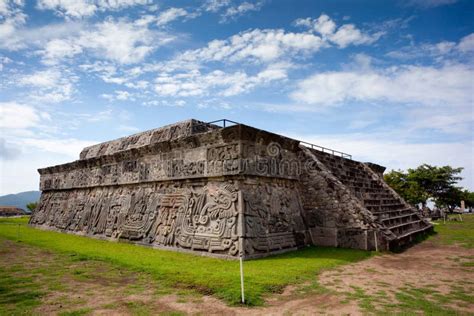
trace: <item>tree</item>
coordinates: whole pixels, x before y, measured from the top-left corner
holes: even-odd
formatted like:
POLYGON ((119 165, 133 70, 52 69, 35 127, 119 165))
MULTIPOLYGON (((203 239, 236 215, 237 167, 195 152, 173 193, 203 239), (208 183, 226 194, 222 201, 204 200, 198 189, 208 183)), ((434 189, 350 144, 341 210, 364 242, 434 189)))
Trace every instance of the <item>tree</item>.
POLYGON ((465 202, 465 206, 468 207, 474 207, 474 192, 471 192, 465 189, 462 193, 462 200, 466 201, 465 202))
POLYGON ((387 173, 384 177, 385 181, 408 202, 414 204, 422 203, 424 206, 428 198, 433 198, 438 206, 446 206, 451 209, 458 205, 466 194, 460 188, 454 185, 462 179, 459 175, 464 168, 454 168, 450 166, 444 166, 440 167, 424 164, 414 169, 409 169, 405 172, 400 170, 387 173))
POLYGON ((397 193, 403 197, 405 201, 414 205, 421 203, 425 203, 430 196, 417 182, 413 181, 408 178, 408 173, 399 170, 397 171, 393 170, 383 176, 385 180, 397 193))
POLYGON ((441 167, 431 166, 427 164, 423 164, 415 169, 408 169, 408 176, 409 180, 417 182, 420 186, 424 190, 435 200, 438 205, 443 206, 451 206, 459 204, 460 195, 461 189, 454 184, 463 179, 456 175, 460 174, 463 168, 454 168, 450 166, 443 166, 441 167), (457 203, 453 201, 457 199, 457 203))
POLYGON ((26 206, 30 212, 33 212, 36 208, 38 204, 38 202, 31 202, 26 205, 26 206))

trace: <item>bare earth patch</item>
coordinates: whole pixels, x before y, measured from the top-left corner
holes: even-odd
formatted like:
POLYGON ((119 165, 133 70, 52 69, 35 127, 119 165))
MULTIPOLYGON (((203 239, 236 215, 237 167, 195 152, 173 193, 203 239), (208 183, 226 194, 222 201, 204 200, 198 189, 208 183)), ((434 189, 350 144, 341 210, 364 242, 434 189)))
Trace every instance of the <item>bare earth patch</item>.
POLYGON ((474 313, 474 305, 470 299, 462 300, 456 297, 456 289, 461 290, 465 293, 474 293, 474 268, 463 266, 464 260, 474 257, 474 249, 469 249, 457 246, 440 246, 432 240, 428 240, 411 248, 400 254, 385 254, 360 262, 322 273, 319 278, 321 285, 339 294, 361 299, 368 298, 377 298, 367 301, 366 311, 393 307, 392 312, 399 309, 395 306, 390 306, 399 296, 401 292, 421 293, 423 298, 462 313, 474 313))

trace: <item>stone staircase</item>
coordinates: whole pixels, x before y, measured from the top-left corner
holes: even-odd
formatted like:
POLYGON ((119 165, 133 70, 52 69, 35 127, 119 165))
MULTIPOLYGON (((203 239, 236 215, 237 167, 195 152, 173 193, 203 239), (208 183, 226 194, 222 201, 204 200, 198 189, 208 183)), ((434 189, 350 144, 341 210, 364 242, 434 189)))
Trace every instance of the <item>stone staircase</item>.
POLYGON ((392 189, 384 182, 382 175, 384 168, 373 164, 367 164, 349 159, 336 156, 313 149, 311 151, 323 165, 330 170, 333 175, 349 189, 353 196, 357 198, 374 217, 376 222, 382 225, 389 245, 389 249, 395 249, 405 246, 413 241, 417 236, 426 232, 432 229, 432 225, 422 218, 416 209, 407 203, 392 189))

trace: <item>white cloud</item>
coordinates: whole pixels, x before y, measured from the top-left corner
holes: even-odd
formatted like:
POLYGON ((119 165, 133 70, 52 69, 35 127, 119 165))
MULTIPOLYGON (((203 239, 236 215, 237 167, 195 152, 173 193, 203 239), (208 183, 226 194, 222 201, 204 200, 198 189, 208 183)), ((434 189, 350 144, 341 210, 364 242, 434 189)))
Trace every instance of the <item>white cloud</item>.
POLYGON ((222 96, 230 96, 248 92, 255 87, 272 81, 285 80, 289 69, 293 67, 291 60, 296 59, 303 59, 309 55, 329 46, 329 43, 337 43, 341 48, 351 44, 355 45, 375 41, 378 35, 370 36, 363 33, 350 24, 344 25, 338 29, 333 21, 327 15, 322 15, 318 20, 307 19, 297 21, 297 25, 315 26, 320 35, 309 32, 287 32, 281 29, 257 29, 245 31, 223 40, 214 40, 210 42, 203 48, 186 51, 167 61, 153 64, 144 65, 140 69, 140 73, 151 72, 156 72, 160 74, 156 79, 154 89, 156 93, 162 96, 175 96, 184 97, 208 95, 210 91, 222 96), (239 64, 239 71, 223 71, 213 65, 214 70, 204 73, 208 69, 205 65, 212 62, 219 62, 225 64, 239 64), (242 70, 242 63, 252 64, 252 75, 242 70))
POLYGON ((6 57, 0 56, 0 71, 2 71, 4 66, 5 65, 10 63, 13 61, 10 58, 6 57))
POLYGON ((18 157, 21 153, 21 151, 17 148, 6 142, 6 140, 2 138, 0 138, 0 160, 12 160, 18 157))
POLYGON ((473 135, 474 131, 474 108, 468 104, 458 107, 451 106, 451 104, 446 104, 436 107, 428 106, 416 107, 406 112, 407 121, 407 130, 411 130, 414 133, 418 133, 421 131, 430 131, 437 130, 446 134, 469 135, 473 135))
POLYGON ((17 50, 35 47, 39 47, 43 48, 47 42, 53 39, 58 39, 67 38, 77 34, 84 28, 84 24, 79 22, 70 22, 70 21, 62 23, 48 24, 40 27, 30 28, 25 28, 26 16, 20 13, 20 17, 23 15, 24 20, 22 22, 14 25, 13 32, 2 35, 2 31, 0 31, 0 48, 10 50, 17 50), (5 35, 5 39, 1 37, 5 35))
POLYGON ((150 84, 147 80, 137 79, 143 72, 142 67, 140 66, 129 68, 119 68, 115 65, 109 62, 97 61, 91 64, 83 64, 79 66, 81 70, 95 74, 106 83, 111 83, 119 85, 123 85, 131 89, 144 90, 148 88, 150 84))
POLYGON ((15 50, 40 47, 34 54, 41 55, 43 64, 50 65, 60 64, 64 59, 92 55, 99 59, 104 59, 123 64, 138 63, 148 56, 153 50, 174 40, 175 36, 163 32, 149 29, 149 23, 137 23, 141 20, 129 21, 124 19, 118 20, 110 18, 98 23, 88 25, 82 22, 73 22, 69 21, 57 24, 51 24, 35 28, 24 28, 25 17, 22 13, 9 18, 0 25, 0 49, 15 50))
POLYGON ((119 21, 107 20, 96 25, 93 31, 82 33, 79 41, 81 46, 94 52, 98 57, 102 57, 120 63, 125 64, 138 62, 144 59, 154 48, 154 34, 147 28, 141 28, 136 26, 132 23, 128 23, 124 21, 119 21))
POLYGON ((42 114, 32 107, 27 105, 19 104, 15 102, 0 102, 0 129, 23 129, 36 126, 40 122, 42 118, 47 119, 48 116, 42 114))
POLYGON ((66 69, 53 68, 43 71, 38 71, 31 74, 20 77, 17 82, 21 85, 36 88, 29 93, 29 97, 36 101, 49 102, 56 103, 65 101, 71 99, 73 94, 75 91, 74 84, 77 80, 77 77, 70 75, 66 69))
MULTIPOLYGON (((328 16, 324 14, 317 19, 313 21, 313 29, 317 32, 324 36, 328 36, 332 35, 335 31, 336 29, 336 25, 334 21, 328 16)), ((311 21, 305 20, 305 24, 308 26, 311 26, 311 21)))
POLYGON ((405 46, 395 51, 392 51, 386 54, 389 57, 401 59, 413 59, 417 58, 424 59, 428 57, 432 58, 437 61, 441 62, 448 58, 450 59, 474 52, 474 32, 461 39, 458 43, 449 41, 443 41, 436 43, 425 43, 418 45, 405 46))
POLYGON ((116 99, 119 100, 123 101, 131 99, 133 99, 132 96, 132 94, 127 91, 119 90, 114 92, 116 93, 116 99))
POLYGON ((58 15, 76 18, 88 17, 94 15, 98 10, 102 11, 109 10, 118 10, 137 5, 143 5, 152 3, 148 0, 80 0, 38 0, 37 7, 41 10, 54 10, 58 15))
MULTIPOLYGON (((184 97, 208 95, 210 91, 222 96, 229 96, 247 92, 259 85, 274 81, 286 79, 288 70, 293 67, 292 60, 297 59, 303 59, 323 48, 330 46, 331 41, 324 35, 319 35, 309 32, 290 32, 280 29, 254 29, 239 33, 223 40, 212 40, 203 48, 185 51, 169 60, 151 64, 144 64, 127 73, 119 76, 115 73, 109 73, 101 78, 107 81, 125 85, 130 88, 144 89, 148 88, 148 81, 134 82, 134 78, 150 72, 158 74, 153 90, 161 96, 177 96, 184 97), (214 63, 211 68, 206 65, 215 62, 229 65, 238 64, 240 69, 224 70, 214 63), (242 63, 247 63, 252 66, 252 70, 248 73, 244 71, 242 63)), ((353 44, 367 43, 373 41, 376 37, 366 35, 347 24, 337 30, 337 26, 331 27, 321 25, 335 23, 328 17, 322 14, 317 23, 310 19, 306 19, 304 23, 309 25, 318 24, 318 30, 329 35, 342 46, 353 44), (350 37, 341 34, 351 33, 350 37)), ((151 20, 146 17, 144 24, 148 24, 151 20)))
POLYGON ((228 20, 228 19, 232 19, 242 15, 250 11, 259 11, 263 5, 262 1, 254 3, 248 2, 246 1, 239 4, 239 5, 228 7, 224 14, 222 16, 222 20, 220 21, 224 22, 228 20))
POLYGON ((142 105, 148 107, 164 106, 167 107, 183 107, 186 105, 186 101, 182 100, 172 100, 162 99, 156 100, 158 99, 154 99, 152 100, 143 102, 142 105))
MULTIPOLYGON (((353 65, 344 70, 317 73, 297 83, 297 88, 289 95, 296 104, 292 105, 262 105, 268 111, 330 111, 329 107, 338 105, 347 110, 353 109, 358 113, 362 108, 374 110, 374 116, 368 117, 360 124, 351 124, 351 128, 377 123, 379 126, 385 114, 391 117, 396 128, 421 137, 428 135, 447 135, 466 138, 467 135, 472 135, 474 122, 472 84, 474 73, 473 66, 451 62, 438 66, 415 66, 411 65, 385 68, 375 68, 371 66, 370 61, 363 58, 358 58, 360 65, 353 65)), ((357 114, 352 120, 357 123, 357 114)))
POLYGON ((229 73, 219 70, 212 71, 206 74, 202 74, 197 70, 186 73, 180 73, 173 75, 164 74, 156 78, 155 83, 155 91, 158 95, 165 96, 180 97, 201 96, 215 94, 226 97, 235 95, 245 93, 257 86, 266 84, 273 81, 282 80, 287 78, 287 70, 292 64, 280 63, 282 64, 274 64, 261 71, 253 76, 249 76, 246 72, 240 71, 229 73))
POLYGON ((216 12, 223 8, 228 6, 231 4, 230 0, 208 0, 203 4, 203 8, 205 11, 212 12, 216 12))
POLYGON ((292 55, 303 54, 318 51, 324 44, 321 38, 312 34, 306 33, 298 33, 286 32, 282 30, 273 30, 271 29, 265 30, 256 29, 235 35, 225 40, 214 40, 208 43, 207 47, 200 49, 185 52, 177 58, 185 62, 224 61, 236 62, 246 60, 252 60, 264 62, 269 62, 288 55, 292 55))
POLYGON ((10 150, 15 150, 18 154, 10 160, 0 159, 0 171, 1 175, 0 188, 0 195, 14 193, 29 190, 38 190, 39 184, 39 176, 37 169, 69 162, 78 158, 80 151, 85 147, 98 142, 79 140, 75 138, 14 138, 7 141, 10 150))
POLYGON ((53 88, 61 78, 61 73, 57 70, 47 70, 45 71, 39 71, 30 75, 27 75, 19 79, 20 84, 25 85, 32 86, 49 89, 53 88))
POLYGON ((74 57, 75 55, 79 54, 83 51, 82 46, 78 44, 78 43, 71 39, 53 39, 47 43, 44 49, 39 53, 43 55, 43 63, 49 65, 53 65, 58 63, 63 60, 61 59, 74 57))
POLYGON ((97 8, 91 1, 77 0, 70 1, 66 0, 38 0, 37 7, 41 10, 55 10, 58 14, 65 15, 73 17, 77 17, 90 16, 94 14, 97 8))
POLYGON ((127 91, 121 90, 118 90, 114 91, 114 94, 102 94, 101 97, 106 99, 111 102, 114 101, 118 100, 119 101, 124 101, 129 100, 133 101, 137 100, 135 99, 133 94, 127 91))
POLYGON ((470 52, 474 52, 474 33, 472 33, 462 38, 457 47, 458 50, 464 53, 470 52))
POLYGON ((22 145, 31 147, 40 148, 45 151, 52 153, 61 154, 66 155, 72 157, 78 157, 80 152, 83 148, 91 145, 97 142, 83 140, 79 140, 74 138, 61 139, 53 138, 48 139, 28 138, 23 138, 22 141, 22 145))
POLYGON ((332 42, 339 46, 339 47, 344 48, 350 45, 370 44, 378 40, 383 33, 381 32, 372 35, 364 34, 352 24, 345 24, 338 29, 336 33, 332 34, 329 38, 332 42))
POLYGON ((156 24, 159 26, 163 26, 179 18, 180 17, 187 16, 188 12, 185 10, 181 8, 173 8, 175 7, 168 9, 160 14, 159 15, 157 19, 156 24))
POLYGON ((115 65, 109 62, 97 61, 91 64, 83 64, 78 67, 82 70, 89 72, 98 74, 98 75, 103 81, 107 83, 124 84, 130 80, 130 78, 119 75, 119 71, 115 65))
POLYGON ((449 64, 438 68, 431 66, 403 66, 384 69, 379 69, 344 71, 337 71, 317 73, 299 82, 295 91, 291 94, 291 98, 296 101, 317 106, 326 106, 339 104, 352 101, 360 101, 367 102, 376 101, 380 102, 409 103, 428 105, 438 105, 448 104, 452 106, 464 106, 472 103, 472 80, 474 72, 471 67, 461 64, 449 64))
POLYGON ((117 10, 122 9, 133 6, 140 5, 145 5, 150 4, 154 1, 150 0, 98 0, 97 5, 100 9, 104 10, 108 9, 109 10, 117 10))
POLYGON ((23 1, 14 1, 0 0, 0 49, 16 50, 22 47, 23 45, 20 40, 17 36, 18 29, 26 23, 27 15, 22 12, 23 1))
POLYGON ((24 1, 22 0, 0 0, 0 17, 7 17, 15 14, 18 13, 18 8, 24 6, 24 1))
POLYGON ((299 26, 303 26, 321 35, 325 41, 335 44, 341 48, 344 48, 350 45, 355 45, 370 44, 378 40, 385 32, 379 32, 372 34, 365 33, 360 30, 353 24, 345 24, 337 28, 336 24, 330 17, 323 13, 319 18, 315 19, 308 18, 304 19, 299 19, 295 21, 295 25, 299 26))

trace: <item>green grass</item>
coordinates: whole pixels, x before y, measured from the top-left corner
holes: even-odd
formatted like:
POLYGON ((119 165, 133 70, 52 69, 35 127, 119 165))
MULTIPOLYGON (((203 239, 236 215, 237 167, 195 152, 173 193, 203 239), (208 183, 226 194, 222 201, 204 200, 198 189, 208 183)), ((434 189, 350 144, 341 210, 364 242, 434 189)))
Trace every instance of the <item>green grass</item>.
POLYGON ((81 309, 59 313, 59 316, 80 316, 89 314, 92 310, 89 308, 81 308, 81 309))
MULTIPOLYGON (((68 234, 40 230, 27 226, 27 218, 15 219, 0 219, 0 237, 39 247, 59 253, 72 255, 81 260, 99 260, 108 262, 137 271, 149 273, 157 281, 161 282, 167 286, 193 289, 206 294, 212 294, 224 300, 230 304, 240 304, 240 287, 239 262, 198 256, 170 251, 159 250, 131 244, 106 241, 68 234)), ((319 247, 309 247, 297 251, 256 260, 246 261, 244 265, 246 300, 247 305, 262 305, 265 294, 281 292, 286 285, 303 283, 314 278, 320 271, 340 265, 365 259, 371 256, 371 252, 356 250, 319 247)), ((75 276, 81 277, 79 270, 75 276)))
POLYGON ((39 298, 43 295, 43 293, 38 285, 33 281, 31 277, 21 277, 7 275, 4 271, 0 271, 0 315, 9 315, 14 314, 16 315, 29 314, 32 309, 40 304, 39 298))
POLYGON ((470 315, 473 313, 465 313, 448 305, 458 306, 472 304, 473 300, 472 296, 466 293, 470 293, 470 288, 456 287, 452 286, 450 293, 442 294, 433 288, 423 287, 406 286, 393 292, 395 300, 390 299, 385 291, 381 290, 374 294, 368 295, 362 288, 355 286, 351 286, 353 292, 345 293, 347 300, 356 300, 359 306, 365 314, 384 315, 470 315))
MULTIPOLYGON (((457 244, 464 247, 469 248, 474 248, 474 214, 463 214, 462 217, 463 221, 454 221, 450 220, 445 223, 441 220, 435 221, 435 231, 439 234, 436 236, 442 244, 457 244)), ((459 215, 450 215, 450 219, 457 219, 459 215)))
MULTIPOLYGON (((153 278, 147 273, 133 271, 104 261, 88 260, 77 260, 75 255, 67 255, 60 253, 55 253, 41 248, 0 238, 0 315, 34 315, 47 313, 48 306, 61 315, 87 315, 99 306, 100 302, 94 302, 97 295, 102 295, 113 301, 104 309, 127 310, 133 314, 140 314, 139 308, 142 304, 133 295, 139 297, 147 291, 154 293, 156 298, 163 293, 174 293, 175 289, 169 288, 158 282, 152 282, 153 278), (92 306, 86 305, 93 301, 92 306)), ((193 290, 187 290, 190 294, 193 290)))

